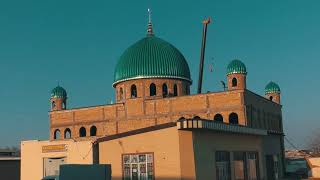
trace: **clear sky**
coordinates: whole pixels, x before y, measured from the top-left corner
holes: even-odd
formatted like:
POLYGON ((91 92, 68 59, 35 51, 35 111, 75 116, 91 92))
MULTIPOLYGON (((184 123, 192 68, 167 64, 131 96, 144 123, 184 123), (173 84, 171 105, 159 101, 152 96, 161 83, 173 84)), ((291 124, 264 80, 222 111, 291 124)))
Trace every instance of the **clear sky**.
POLYGON ((320 127, 319 110, 320 95, 319 97, 320 81, 317 77, 320 64, 320 0, 303 0, 200 0, 178 1, 166 0, 150 1, 67 0, 9 0, 11 1, 0 1, 0 146, 18 145, 21 140, 36 139, 49 139, 49 123, 48 116, 50 91, 59 83, 68 91, 68 107, 77 107, 104 104, 114 99, 114 91, 112 87, 114 68, 118 58, 126 48, 146 35, 147 15, 147 8, 152 8, 155 34, 176 46, 185 56, 189 64, 193 81, 192 93, 196 92, 201 41, 202 19, 208 16, 213 17, 213 23, 209 25, 208 31, 204 75, 204 92, 221 90, 220 80, 225 80, 226 66, 231 60, 238 58, 246 64, 248 72, 247 81, 247 88, 263 96, 265 85, 271 80, 278 83, 282 91, 283 114, 285 133, 301 149, 308 141, 308 137, 320 127), (210 72, 208 67, 210 63, 214 63, 214 72, 210 72))

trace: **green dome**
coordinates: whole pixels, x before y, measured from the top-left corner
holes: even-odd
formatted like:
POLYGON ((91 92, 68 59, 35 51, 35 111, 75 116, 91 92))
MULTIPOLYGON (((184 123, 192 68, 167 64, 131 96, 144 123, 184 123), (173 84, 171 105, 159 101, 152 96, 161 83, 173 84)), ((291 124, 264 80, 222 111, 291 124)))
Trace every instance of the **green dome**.
POLYGON ((67 98, 67 94, 66 90, 62 87, 58 85, 58 86, 53 89, 52 88, 51 94, 51 98, 67 98))
POLYGON ((265 90, 265 94, 274 93, 279 93, 280 95, 281 90, 280 92, 280 88, 279 85, 274 82, 271 81, 271 82, 266 85, 265 90))
POLYGON ((246 67, 244 63, 239 60, 235 59, 236 60, 231 61, 228 66, 227 69, 227 75, 234 74, 247 74, 246 67))
POLYGON ((121 56, 116 66, 114 76, 114 81, 113 86, 120 82, 128 80, 136 79, 149 78, 167 78, 180 79, 185 80, 191 82, 190 71, 187 62, 184 57, 179 51, 179 50, 169 43, 152 35, 150 35, 140 40, 128 48, 121 56))

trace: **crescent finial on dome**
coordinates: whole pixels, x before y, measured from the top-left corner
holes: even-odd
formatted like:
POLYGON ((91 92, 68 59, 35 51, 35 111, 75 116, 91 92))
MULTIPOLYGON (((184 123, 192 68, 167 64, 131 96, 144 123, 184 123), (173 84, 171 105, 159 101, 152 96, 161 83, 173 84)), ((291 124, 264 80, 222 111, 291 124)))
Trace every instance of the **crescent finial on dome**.
POLYGON ((153 35, 153 29, 152 24, 151 13, 152 13, 150 8, 148 8, 148 19, 147 34, 148 36, 153 35))

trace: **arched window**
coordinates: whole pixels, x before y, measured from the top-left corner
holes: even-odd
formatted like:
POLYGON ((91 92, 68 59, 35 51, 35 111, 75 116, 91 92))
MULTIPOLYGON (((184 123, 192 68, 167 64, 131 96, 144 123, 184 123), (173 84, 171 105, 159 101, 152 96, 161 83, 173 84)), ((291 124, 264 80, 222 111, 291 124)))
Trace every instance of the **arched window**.
POLYGON ((198 120, 201 118, 199 116, 195 116, 194 118, 193 116, 193 119, 198 120))
POLYGON ((176 84, 174 84, 174 96, 178 96, 178 89, 176 84))
POLYGON ((123 100, 123 88, 121 87, 119 91, 120 99, 121 100, 123 100))
POLYGON ((156 85, 153 83, 151 83, 149 88, 150 90, 150 96, 156 96, 156 85))
POLYGON ((232 87, 236 87, 237 85, 237 80, 238 79, 234 78, 232 80, 232 87))
POLYGON ((162 86, 162 89, 163 97, 167 97, 168 93, 168 89, 166 84, 165 82, 162 86))
POLYGON ((268 98, 272 101, 273 100, 273 96, 271 96, 268 98))
POLYGON ((238 124, 238 115, 237 114, 233 112, 233 114, 232 112, 229 116, 229 123, 232 124, 238 124))
POLYGON ((90 129, 90 136, 96 136, 97 130, 96 126, 92 126, 90 129))
POLYGON ((58 129, 57 128, 54 132, 54 139, 60 139, 60 130, 58 129))
POLYGON ((216 114, 214 117, 214 121, 219 122, 223 122, 223 116, 220 114, 216 114))
POLYGON ((55 108, 56 104, 55 105, 55 101, 52 101, 51 107, 53 108, 51 109, 55 108))
POLYGON ((71 130, 68 128, 66 128, 64 132, 64 138, 66 139, 70 139, 71 137, 71 130))
POLYGON ((85 137, 86 135, 86 129, 83 127, 82 126, 79 130, 79 136, 81 137, 85 137))
POLYGON ((180 117, 178 121, 182 121, 186 120, 185 117, 180 117))
POLYGON ((185 91, 186 95, 189 95, 190 93, 189 87, 187 83, 185 86, 185 91))
POLYGON ((137 96, 137 90, 136 85, 133 84, 131 87, 131 98, 136 98, 137 96))
POLYGON ((62 109, 66 109, 66 101, 64 100, 62 104, 62 109))

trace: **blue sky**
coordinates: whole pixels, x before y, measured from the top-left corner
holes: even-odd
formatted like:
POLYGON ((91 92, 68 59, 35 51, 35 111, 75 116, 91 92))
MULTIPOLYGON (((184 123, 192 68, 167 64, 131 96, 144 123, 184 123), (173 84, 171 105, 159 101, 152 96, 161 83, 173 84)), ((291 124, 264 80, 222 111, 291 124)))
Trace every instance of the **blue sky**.
POLYGON ((185 56, 191 69, 193 81, 192 92, 196 92, 198 63, 200 54, 202 19, 210 15, 213 20, 208 29, 204 76, 204 92, 221 90, 220 80, 225 80, 226 65, 232 60, 238 58, 246 64, 248 72, 247 81, 248 89, 263 95, 265 86, 271 79, 280 85, 282 92, 283 115, 285 131, 294 144, 302 148, 308 143, 308 137, 318 130, 320 123, 318 114, 320 97, 317 91, 320 87, 318 75, 320 51, 320 1, 314 0, 305 1, 285 0, 228 0, 174 1, 170 0, 148 1, 115 1, 97 0, 93 1, 81 0, 28 0, 12 0, 0 2, 0 141, 0 146, 18 145, 21 140, 34 139, 47 139, 49 131, 48 113, 50 91, 59 83, 69 92, 68 107, 77 107, 104 104, 114 99, 114 91, 112 87, 114 68, 118 58, 128 46, 145 36, 147 21, 147 8, 152 8, 155 34, 176 46, 185 56), (214 63, 214 72, 210 72, 208 67, 210 63, 214 63))

